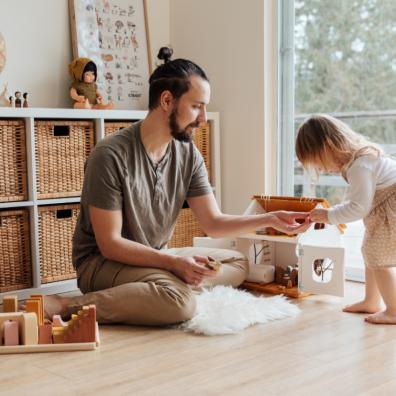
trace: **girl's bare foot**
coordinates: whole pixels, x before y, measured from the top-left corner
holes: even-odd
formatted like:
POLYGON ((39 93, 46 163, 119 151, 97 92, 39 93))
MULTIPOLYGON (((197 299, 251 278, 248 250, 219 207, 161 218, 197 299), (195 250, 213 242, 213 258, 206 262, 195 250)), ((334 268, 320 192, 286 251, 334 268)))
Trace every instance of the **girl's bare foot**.
POLYGON ((343 308, 343 312, 354 313, 366 313, 373 314, 379 312, 381 309, 381 305, 376 303, 371 302, 364 300, 361 301, 350 305, 348 305, 343 308))
POLYGON ((374 324, 396 324, 396 313, 391 313, 386 310, 384 311, 375 313, 375 314, 370 315, 365 318, 365 321, 374 324))

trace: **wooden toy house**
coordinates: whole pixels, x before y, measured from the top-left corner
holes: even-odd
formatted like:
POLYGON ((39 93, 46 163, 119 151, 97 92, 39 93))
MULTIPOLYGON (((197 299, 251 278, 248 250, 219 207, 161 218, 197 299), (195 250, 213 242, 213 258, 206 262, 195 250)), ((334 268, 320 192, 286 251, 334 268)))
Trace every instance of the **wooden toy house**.
MULTIPOLYGON (((344 292, 344 249, 341 243, 341 235, 345 226, 341 225, 321 224, 313 223, 307 231, 298 235, 290 236, 281 233, 271 228, 262 229, 249 233, 241 235, 236 238, 236 249, 245 255, 249 261, 249 280, 242 285, 247 288, 276 294, 281 293, 293 297, 301 297, 311 292, 330 295, 343 296, 344 292), (273 275, 274 281, 267 283, 266 276, 269 266, 274 266, 273 275)), ((326 199, 271 196, 255 196, 244 214, 258 214, 280 210, 308 212, 315 208, 330 207, 326 199)))

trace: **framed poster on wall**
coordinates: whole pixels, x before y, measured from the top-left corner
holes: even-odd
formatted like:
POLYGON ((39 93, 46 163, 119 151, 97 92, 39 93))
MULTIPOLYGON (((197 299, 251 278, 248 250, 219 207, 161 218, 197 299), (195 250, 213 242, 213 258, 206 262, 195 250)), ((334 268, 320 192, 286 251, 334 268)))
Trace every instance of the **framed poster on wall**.
POLYGON ((151 71, 150 53, 146 6, 145 0, 69 0, 70 15, 73 51, 73 57, 87 57, 97 64, 97 85, 106 102, 114 102, 114 109, 146 110, 148 105, 148 81, 151 71))

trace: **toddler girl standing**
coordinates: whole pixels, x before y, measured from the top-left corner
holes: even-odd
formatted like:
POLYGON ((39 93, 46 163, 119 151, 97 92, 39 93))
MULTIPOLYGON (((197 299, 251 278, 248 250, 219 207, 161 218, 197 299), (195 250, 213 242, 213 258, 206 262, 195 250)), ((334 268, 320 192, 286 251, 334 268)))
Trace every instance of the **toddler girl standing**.
POLYGON ((366 228, 362 248, 366 275, 365 296, 363 300, 344 308, 345 312, 371 313, 364 319, 371 323, 396 324, 396 276, 394 267, 396 267, 396 162, 384 155, 382 149, 351 129, 348 125, 328 115, 314 115, 303 122, 298 131, 296 143, 296 155, 304 167, 327 172, 340 173, 349 185, 348 197, 346 201, 329 209, 314 209, 311 213, 311 220, 320 223, 340 224, 363 219, 366 228), (385 310, 381 310, 382 300, 385 304, 385 310))

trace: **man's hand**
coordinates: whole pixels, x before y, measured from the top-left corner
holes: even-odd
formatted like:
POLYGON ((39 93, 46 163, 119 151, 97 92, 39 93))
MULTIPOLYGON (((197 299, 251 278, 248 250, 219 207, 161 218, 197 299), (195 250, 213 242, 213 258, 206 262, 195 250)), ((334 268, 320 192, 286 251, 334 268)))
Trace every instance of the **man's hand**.
POLYGON ((328 210, 327 209, 323 209, 319 208, 321 209, 313 209, 310 213, 310 218, 312 222, 321 223, 329 223, 328 212, 328 210))
POLYGON ((309 228, 311 224, 310 219, 310 214, 305 212, 274 211, 274 212, 267 213, 272 216, 272 222, 271 226, 279 231, 283 232, 287 234, 293 234, 300 233, 305 231, 309 228), (297 222, 298 219, 301 222, 297 222))
POLYGON ((210 270, 204 266, 209 262, 208 257, 204 256, 200 256, 186 257, 176 256, 170 269, 169 270, 185 282, 193 286, 198 286, 202 282, 205 277, 212 277, 216 275, 216 271, 210 270))

